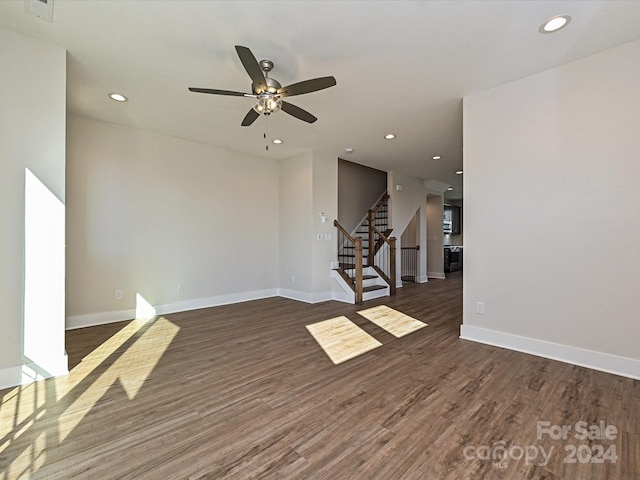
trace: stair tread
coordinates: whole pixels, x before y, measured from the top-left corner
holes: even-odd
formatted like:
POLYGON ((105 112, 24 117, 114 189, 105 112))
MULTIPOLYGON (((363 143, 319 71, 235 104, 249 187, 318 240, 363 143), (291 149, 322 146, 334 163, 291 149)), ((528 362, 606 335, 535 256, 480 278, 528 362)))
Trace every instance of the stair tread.
POLYGON ((367 292, 374 291, 382 289, 386 289, 388 287, 381 285, 371 285, 373 286, 368 286, 363 288, 363 292, 367 292))
MULTIPOLYGON (((342 268, 344 270, 350 270, 355 269, 355 264, 352 264, 340 263, 340 268, 342 268)), ((363 268, 367 268, 368 266, 369 265, 363 264, 363 268)))

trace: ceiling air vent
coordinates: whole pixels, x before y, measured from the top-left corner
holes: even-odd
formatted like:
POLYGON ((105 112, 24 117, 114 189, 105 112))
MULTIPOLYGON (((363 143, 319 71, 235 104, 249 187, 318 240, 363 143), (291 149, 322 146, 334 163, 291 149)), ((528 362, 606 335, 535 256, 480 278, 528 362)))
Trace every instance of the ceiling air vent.
POLYGON ((32 15, 52 23, 53 17, 53 0, 24 0, 25 8, 25 13, 32 15))

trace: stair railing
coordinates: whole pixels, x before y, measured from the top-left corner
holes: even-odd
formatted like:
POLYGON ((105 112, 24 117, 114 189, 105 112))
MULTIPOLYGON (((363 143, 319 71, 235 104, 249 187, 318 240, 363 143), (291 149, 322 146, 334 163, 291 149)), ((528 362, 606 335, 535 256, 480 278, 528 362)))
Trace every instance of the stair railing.
POLYGON ((401 281, 403 286, 409 284, 416 283, 416 279, 418 275, 418 263, 420 246, 418 245, 414 247, 401 247, 401 281))
POLYGON ((396 294, 396 237, 388 237, 392 230, 387 228, 384 232, 378 229, 378 225, 388 225, 388 203, 389 195, 385 194, 374 207, 368 213, 368 256, 367 261, 368 265, 374 268, 390 287, 390 295, 396 294))
POLYGON ((373 238, 373 242, 374 248, 370 248, 370 252, 373 250, 375 251, 372 258, 370 253, 370 257, 369 266, 373 267, 379 275, 390 287, 390 294, 393 295, 396 293, 396 237, 388 237, 374 225, 370 224, 370 238, 373 238))
MULTIPOLYGON (((383 245, 380 243, 375 242, 380 239, 373 238, 376 236, 373 228, 381 224, 388 225, 387 202, 389 198, 389 195, 385 193, 373 208, 368 211, 368 260, 368 265, 373 266, 374 264, 374 258, 378 250, 383 245)), ((388 236, 391 230, 387 230, 384 234, 388 236)))
POLYGON ((363 255, 362 238, 352 236, 341 226, 337 220, 334 220, 334 225, 337 229, 338 245, 338 258, 339 268, 336 270, 346 282, 352 286, 355 293, 355 303, 360 305, 363 301, 363 255), (347 274, 347 270, 355 270, 355 275, 353 278, 347 274))

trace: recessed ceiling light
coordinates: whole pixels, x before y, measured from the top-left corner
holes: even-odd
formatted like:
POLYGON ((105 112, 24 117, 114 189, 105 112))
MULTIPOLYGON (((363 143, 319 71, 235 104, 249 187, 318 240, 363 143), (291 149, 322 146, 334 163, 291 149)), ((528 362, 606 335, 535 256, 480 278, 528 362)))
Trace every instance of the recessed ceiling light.
POLYGON ((345 152, 348 154, 350 154, 354 152, 354 149, 350 147, 349 147, 345 149, 345 152))
POLYGON ((463 174, 463 170, 459 170, 455 172, 457 175, 461 175, 463 174))
POLYGON ((392 139, 396 138, 396 136, 397 135, 389 133, 391 134, 384 135, 386 136, 384 138, 389 140, 392 139))
POLYGON ((277 144, 281 144, 284 142, 280 139, 275 139, 271 141, 273 142, 271 143, 277 144))
POLYGON ((109 93, 108 96, 113 100, 120 102, 124 102, 128 101, 128 98, 125 96, 121 94, 117 93, 109 93))
POLYGON ((437 160, 441 159, 441 156, 437 155, 432 157, 434 159, 432 160, 437 160))
POLYGON ((539 32, 545 34, 546 34, 555 32, 569 24, 572 18, 568 15, 560 15, 552 18, 539 27, 539 32))
POLYGON ((450 187, 446 190, 451 191, 453 190, 453 187, 450 187))

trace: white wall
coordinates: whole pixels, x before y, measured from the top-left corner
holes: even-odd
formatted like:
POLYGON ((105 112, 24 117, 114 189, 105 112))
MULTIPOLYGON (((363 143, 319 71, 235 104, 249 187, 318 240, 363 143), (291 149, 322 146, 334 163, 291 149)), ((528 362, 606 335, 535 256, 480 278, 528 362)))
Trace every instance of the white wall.
POLYGON ((640 124, 640 42, 634 42, 464 99, 464 168, 465 228, 464 323, 461 336, 640 378, 640 326, 637 299, 640 280, 640 256, 635 253, 640 232, 640 216, 636 213, 640 200, 640 136, 637 129, 640 124), (475 314, 477 301, 485 302, 485 315, 475 314))
POLYGON ((338 214, 338 159, 331 154, 315 151, 313 155, 313 209, 312 213, 314 232, 313 241, 313 282, 314 302, 328 300, 332 296, 331 292, 335 282, 331 276, 331 262, 337 260, 337 230, 333 223, 338 214), (323 223, 320 214, 324 212, 328 220, 323 223), (318 235, 322 235, 322 240, 318 240, 318 235))
POLYGON ((331 276, 331 262, 337 258, 337 247, 336 228, 332 225, 337 213, 337 157, 319 152, 308 152, 280 161, 280 270, 279 294, 285 297, 312 303, 329 300, 337 286, 331 276), (325 214, 327 221, 323 223, 321 213, 325 214))
POLYGON ((68 327, 131 318, 138 293, 163 313, 276 295, 278 283, 279 167, 276 161, 258 158, 208 145, 104 122, 70 114, 68 119, 67 214, 67 299, 68 327), (123 300, 115 300, 115 289, 123 290, 123 300), (184 293, 178 293, 178 284, 184 284, 184 293))
MULTIPOLYGON (((25 179, 26 169, 30 170, 59 207, 64 223, 65 179, 66 53, 63 49, 45 44, 0 28, 0 63, 2 70, 0 77, 0 180, 0 223, 2 231, 0 238, 0 303, 2 307, 0 318, 0 388, 21 382, 24 340, 23 334, 25 254, 25 179)), ((50 265, 59 264, 61 268, 52 273, 48 265, 40 264, 48 278, 47 291, 56 293, 53 303, 40 299, 49 308, 46 323, 38 331, 43 333, 56 367, 49 369, 55 374, 66 369, 66 358, 64 350, 64 305, 61 300, 64 296, 64 250, 55 247, 56 257, 50 265)), ((64 238, 55 238, 57 243, 64 238)))
MULTIPOLYGON (((401 273, 401 260, 402 234, 415 215, 417 210, 419 218, 426 219, 426 203, 427 193, 423 180, 393 171, 388 173, 388 192, 390 196, 389 209, 390 226, 393 230, 391 236, 395 236, 397 240, 396 271, 401 273), (396 185, 402 185, 402 190, 397 190, 396 185)), ((420 284, 427 281, 426 267, 427 261, 427 231, 426 222, 420 221, 418 225, 419 249, 419 272, 417 280, 420 284)), ((397 286, 402 286, 400 275, 397 275, 397 286)))
POLYGON ((427 193, 425 189, 423 180, 403 174, 399 172, 392 171, 388 173, 388 192, 390 196, 390 219, 393 230, 393 235, 399 238, 415 214, 417 209, 426 205, 426 197, 427 193), (402 190, 396 190, 396 185, 402 185, 402 190))
POLYGON ((401 241, 403 247, 416 247, 419 243, 419 218, 417 210, 416 213, 411 219, 409 223, 401 235, 401 241))
POLYGON ((279 175, 279 208, 280 212, 279 239, 280 258, 279 267, 279 279, 280 295, 304 301, 312 301, 313 286, 312 249, 314 223, 313 212, 313 153, 307 152, 281 161, 279 175))

